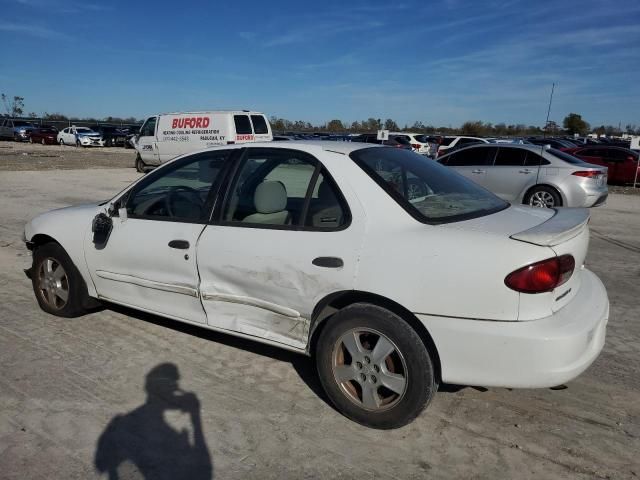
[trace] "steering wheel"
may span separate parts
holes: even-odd
[[[173,204],[177,197],[180,192],[185,192],[194,196],[197,198],[198,202],[191,202],[198,206],[201,210],[203,203],[199,193],[196,189],[186,186],[176,186],[170,188],[168,193],[165,197],[164,202],[165,207],[170,217],[176,217],[174,210]]]

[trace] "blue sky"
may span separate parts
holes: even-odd
[[[0,0],[0,92],[24,96],[26,110],[84,116],[143,116],[164,111],[247,108],[263,111],[269,115],[319,124],[335,117],[347,122],[369,118],[392,118],[402,125],[419,121],[437,126],[458,125],[467,120],[543,125],[552,81],[557,84],[550,118],[559,122],[569,112],[578,112],[593,125],[640,123],[640,4],[637,0],[483,1],[448,0],[429,2],[326,1],[322,2],[157,1]]]

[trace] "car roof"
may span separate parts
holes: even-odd
[[[464,150],[472,149],[485,148],[504,148],[523,149],[540,153],[541,149],[544,149],[544,146],[538,145],[519,144],[499,143],[501,144],[491,143],[487,144],[483,143],[478,143],[463,148],[457,149],[444,155],[440,158],[460,152]]]
[[[293,140],[291,141],[275,141],[253,142],[238,144],[224,145],[220,145],[190,152],[182,156],[205,152],[213,150],[232,149],[237,149],[250,147],[255,148],[265,148],[296,149],[296,146],[301,150],[311,153],[311,152],[321,150],[345,155],[349,155],[353,151],[370,148],[391,148],[396,150],[395,147],[376,144],[358,142],[315,140]]]

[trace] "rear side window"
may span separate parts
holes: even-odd
[[[500,148],[498,152],[497,156],[495,160],[495,166],[524,166],[527,154],[527,151],[523,149],[513,148]]]
[[[256,134],[268,134],[268,129],[267,124],[264,117],[261,115],[251,115],[251,119],[253,124],[254,132]]]
[[[487,166],[493,164],[493,158],[495,154],[495,148],[468,148],[454,153],[451,155],[446,163],[449,166]]]
[[[250,121],[248,115],[235,115],[234,118],[236,132],[238,135],[247,134],[251,134],[253,133]]]

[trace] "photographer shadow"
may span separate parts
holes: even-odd
[[[150,370],[146,377],[145,386],[148,398],[144,404],[125,414],[118,415],[112,419],[101,435],[97,444],[94,462],[98,472],[108,475],[109,480],[125,479],[155,480],[178,479],[209,480],[213,478],[213,464],[207,447],[202,428],[199,400],[194,393],[181,391],[178,384],[179,374],[177,366],[171,363],[162,363]],[[167,421],[168,416],[182,417],[187,427],[177,430]]]

